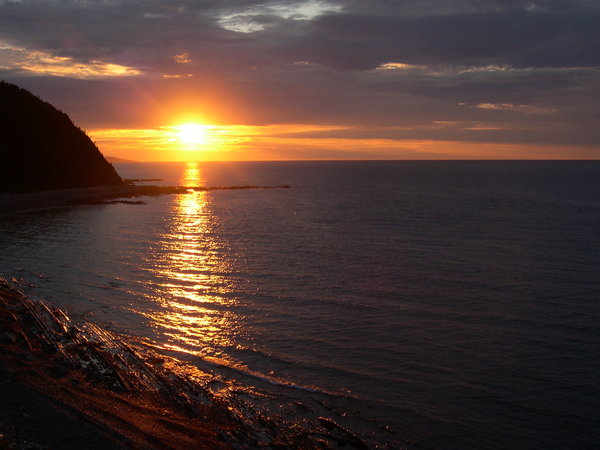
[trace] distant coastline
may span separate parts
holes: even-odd
[[[139,162],[135,160],[126,159],[118,157],[112,156],[105,156],[105,159],[110,163],[124,163]]]

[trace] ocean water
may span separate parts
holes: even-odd
[[[83,206],[0,217],[0,275],[17,280],[32,297],[45,299],[77,319],[85,318],[142,340],[209,376],[208,386],[220,395],[242,399],[260,410],[302,424],[314,417],[327,417],[362,437],[371,446],[400,447],[405,440],[427,449],[597,448],[600,437],[600,162],[395,162],[115,163],[121,176],[151,184],[201,186],[289,185],[290,189],[221,190],[143,198],[145,205],[119,204]]]

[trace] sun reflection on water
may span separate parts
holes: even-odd
[[[227,280],[220,275],[228,268],[220,253],[220,244],[213,238],[214,217],[211,210],[209,193],[190,190],[189,192],[177,196],[172,215],[172,222],[169,232],[160,237],[160,257],[155,266],[154,275],[158,282],[157,290],[153,295],[153,300],[161,303],[162,309],[149,315],[153,325],[165,338],[161,345],[167,349],[218,360],[223,363],[228,363],[227,358],[219,349],[234,345],[231,338],[237,327],[234,315],[229,307],[234,300],[228,295],[231,291]],[[198,163],[187,163],[180,185],[190,187],[203,185],[202,175]]]

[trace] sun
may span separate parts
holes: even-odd
[[[175,126],[177,137],[180,143],[185,144],[203,144],[207,143],[208,133],[209,126],[190,123]]]

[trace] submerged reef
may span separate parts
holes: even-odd
[[[112,165],[108,163],[97,147],[82,129],[76,126],[67,115],[28,91],[13,84],[0,81],[0,192],[32,192],[46,190],[114,185],[119,185],[124,183]]]

